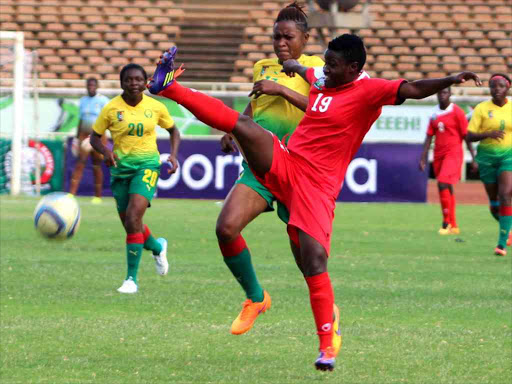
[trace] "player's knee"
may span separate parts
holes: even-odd
[[[227,242],[231,241],[235,239],[239,233],[237,226],[232,223],[222,220],[218,220],[216,226],[216,233],[217,239],[221,242]]]
[[[132,233],[136,233],[141,228],[142,224],[142,219],[132,212],[127,212],[124,221],[125,227],[128,232]]]
[[[502,191],[504,192],[499,192],[498,196],[499,202],[500,200],[500,205],[504,206],[505,205],[509,206],[510,205],[511,205],[512,198],[511,193],[510,191]]]
[[[236,125],[238,127],[236,128],[246,127],[252,123],[254,123],[252,119],[248,116],[243,114],[240,114]]]
[[[323,273],[327,271],[327,257],[324,251],[316,251],[310,253],[303,258],[302,266],[303,272],[306,277],[314,276]]]

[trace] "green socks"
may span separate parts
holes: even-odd
[[[512,206],[500,206],[499,227],[499,231],[498,246],[501,246],[503,250],[506,246],[507,238],[512,225]]]
[[[147,250],[151,250],[153,254],[154,255],[158,255],[160,254],[162,250],[162,246],[152,235],[147,225],[144,225],[144,231],[143,235],[144,241],[143,248]]]
[[[258,281],[253,267],[249,250],[242,236],[241,235],[231,243],[219,243],[220,249],[224,257],[224,261],[233,275],[245,291],[247,298],[252,300],[254,302],[262,302],[264,297],[263,290]]]
[[[127,267],[127,275],[126,280],[131,277],[136,284],[137,280],[137,275],[139,264],[141,258],[144,240],[142,233],[136,233],[134,234],[128,234],[126,238],[126,243]]]

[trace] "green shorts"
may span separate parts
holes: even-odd
[[[512,171],[512,151],[506,151],[502,154],[490,153],[486,151],[479,150],[476,157],[476,160],[479,166],[479,173],[481,181],[485,184],[491,184],[496,183],[501,172],[506,171]]]
[[[287,209],[283,204],[276,200],[272,193],[257,180],[249,166],[246,161],[243,161],[242,164],[244,170],[243,171],[238,179],[234,184],[243,184],[247,186],[256,192],[266,201],[268,206],[265,212],[274,211],[273,204],[275,200],[277,204],[277,213],[279,218],[286,224],[288,224],[289,218],[289,213]]]
[[[121,177],[111,176],[111,189],[117,205],[117,209],[119,213],[125,212],[129,202],[130,194],[138,194],[144,196],[148,201],[151,207],[150,203],[155,193],[160,169],[148,168],[146,169],[140,169],[134,172],[130,175],[124,175]]]

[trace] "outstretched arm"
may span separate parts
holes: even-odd
[[[261,80],[254,83],[253,88],[248,97],[254,96],[255,100],[256,99],[263,94],[283,97],[283,98],[296,107],[302,110],[302,111],[306,111],[308,103],[308,97],[301,94],[287,87],[270,80]]]
[[[468,80],[474,80],[477,86],[481,86],[482,84],[478,76],[472,72],[462,72],[461,74],[438,79],[424,79],[402,84],[398,93],[398,97],[403,100],[408,99],[421,99],[427,97],[455,84],[460,84],[465,82]]]
[[[283,64],[283,70],[281,70],[291,77],[294,77],[296,73],[300,75],[307,83],[308,81],[306,77],[306,72],[308,68],[302,65],[296,60],[290,59],[291,60],[286,60]]]

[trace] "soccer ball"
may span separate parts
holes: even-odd
[[[60,192],[55,192],[49,194],[42,198],[36,207],[34,213],[34,222],[36,230],[45,237],[52,239],[56,239],[63,240],[72,237],[76,232],[79,226],[81,215],[80,208],[74,196],[68,193]]]

